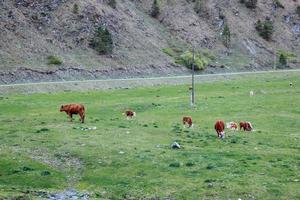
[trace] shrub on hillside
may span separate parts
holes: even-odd
[[[296,12],[299,16],[300,18],[300,4],[298,7],[297,5]]]
[[[117,5],[116,0],[109,0],[108,3],[108,5],[114,9],[116,8],[116,3]]]
[[[160,6],[158,0],[153,0],[153,2],[151,10],[151,16],[155,18],[160,14]]]
[[[177,58],[175,62],[178,64],[185,66],[190,69],[192,69],[193,61],[193,53],[190,51],[186,51],[178,58]],[[198,52],[195,52],[194,63],[194,69],[197,70],[201,70],[205,69],[209,62],[209,59],[204,56]]]
[[[262,37],[266,40],[270,40],[274,31],[274,27],[272,21],[268,20],[266,20],[263,22],[260,20],[258,20],[255,25],[255,27],[261,37]]]
[[[281,67],[286,67],[288,66],[288,62],[291,61],[295,61],[297,57],[296,54],[286,51],[282,50],[280,50],[277,52],[278,58],[278,66]]]
[[[48,64],[61,65],[62,63],[62,61],[59,57],[55,56],[49,56],[47,57],[48,61]]]
[[[224,28],[222,32],[222,41],[224,45],[228,48],[230,47],[231,37],[230,29],[229,28],[227,24],[224,26]]]
[[[197,0],[195,1],[195,5],[194,9],[197,14],[199,14],[201,12],[202,6],[202,0]]]
[[[285,55],[281,54],[280,54],[279,58],[279,62],[280,66],[285,67],[287,66],[287,57]]]
[[[78,14],[79,10],[78,4],[75,3],[73,6],[73,10],[72,10],[74,14]]]
[[[257,0],[240,0],[240,3],[245,4],[246,7],[251,9],[255,9],[257,4]]]
[[[110,33],[107,28],[99,27],[95,32],[93,37],[90,41],[90,46],[97,51],[100,55],[112,53],[113,47],[113,42],[112,37]]]
[[[281,0],[273,0],[273,2],[276,8],[279,8],[277,7],[284,9],[285,8],[281,2],[279,1]]]

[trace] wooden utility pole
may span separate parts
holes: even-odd
[[[194,64],[195,60],[195,49],[193,46],[193,53],[192,68],[192,91],[191,106],[194,107],[195,105],[195,85],[194,80],[195,68]]]

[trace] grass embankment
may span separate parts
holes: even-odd
[[[80,191],[88,191],[92,198],[109,199],[164,197],[176,199],[299,199],[300,161],[299,151],[300,147],[300,101],[299,73],[281,76],[261,75],[256,78],[246,78],[224,82],[207,83],[196,86],[197,106],[195,110],[190,110],[187,86],[167,86],[124,90],[98,91],[79,93],[42,94],[28,95],[13,95],[1,97],[0,104],[0,198],[22,196],[34,197],[34,191],[42,190],[48,192],[58,191],[70,187]],[[252,122],[255,132],[235,132],[227,130],[226,140],[218,139],[213,128],[214,122],[219,119],[230,121],[248,120]],[[63,103],[82,102],[87,108],[86,121],[84,125],[80,124],[77,115],[72,123],[64,113],[59,113],[59,106]],[[192,115],[195,125],[193,129],[182,128],[181,120],[183,115]],[[137,117],[132,120],[126,120],[122,113],[127,107],[137,111]],[[179,150],[170,150],[170,144],[175,141],[179,142],[184,147]],[[80,126],[89,127],[97,126],[97,131],[84,131],[75,128]],[[249,97],[249,90],[254,90],[255,96]],[[294,82],[294,87],[289,86],[290,81]]]

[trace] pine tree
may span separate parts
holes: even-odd
[[[90,42],[90,46],[97,51],[100,55],[112,53],[113,47],[113,42],[112,37],[108,29],[101,27],[99,27],[96,31],[93,38],[92,38]]]
[[[287,58],[284,54],[280,54],[279,58],[279,62],[282,67],[286,67],[287,65]]]
[[[196,0],[195,6],[194,9],[197,14],[199,14],[201,12],[202,6],[202,0]]]
[[[154,0],[152,6],[151,12],[151,16],[155,18],[160,14],[160,9],[158,0]]]
[[[116,0],[109,0],[108,5],[112,7],[114,9],[116,9]]]
[[[257,2],[257,0],[249,0],[245,1],[245,3],[246,7],[252,9],[256,8]]]
[[[231,37],[230,29],[229,28],[227,24],[224,26],[224,28],[222,34],[223,40],[223,44],[228,48],[230,47]]]

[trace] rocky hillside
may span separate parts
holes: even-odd
[[[116,0],[116,7],[110,5],[111,0],[17,0],[5,1],[1,0],[0,5],[0,83],[85,79],[117,77],[152,76],[189,73],[188,69],[175,63],[174,56],[165,53],[167,49],[185,51],[194,46],[197,51],[207,52],[214,57],[206,69],[198,73],[211,73],[219,71],[230,71],[271,69],[278,58],[277,54],[279,50],[297,55],[299,61],[300,49],[300,14],[297,14],[297,8],[300,4],[299,0],[280,1],[270,0],[258,0],[256,8],[249,8],[239,0],[201,0],[201,5],[197,8],[197,0],[159,0],[160,12],[156,18],[150,16],[153,0]],[[91,48],[89,43],[97,27],[104,27],[108,29],[113,39],[113,53],[105,55],[101,55]],[[255,23],[259,20],[263,21],[267,19],[274,24],[274,31],[270,40],[266,40],[260,36],[255,28]],[[230,45],[225,47],[222,35],[225,26],[229,26],[230,34]],[[48,56],[56,56],[63,62],[59,65],[49,64]],[[288,63],[288,67],[296,67],[300,65],[296,58]]]

